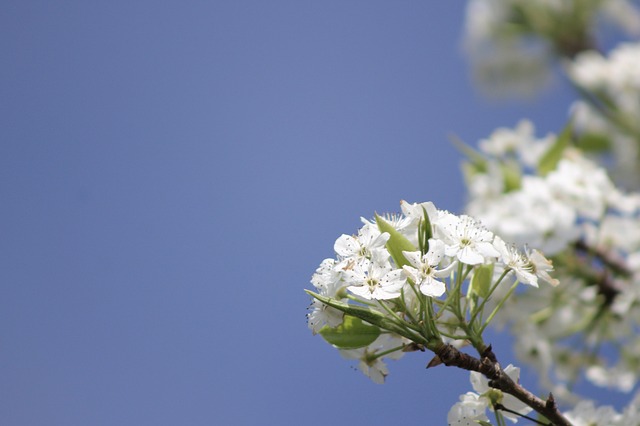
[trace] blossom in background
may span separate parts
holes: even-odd
[[[633,388],[637,380],[636,373],[619,365],[613,368],[606,368],[596,365],[587,368],[586,377],[593,383],[600,387],[614,389],[616,389],[622,392],[630,392]]]
[[[592,401],[581,401],[570,411],[565,413],[565,417],[570,421],[573,426],[632,426],[634,423],[620,423],[622,416],[616,412],[614,408],[610,406],[606,406],[596,407]],[[638,419],[634,419],[636,422]]]
[[[621,44],[611,51],[607,57],[595,51],[584,52],[576,57],[574,61],[565,63],[565,69],[576,85],[589,93],[591,97],[575,101],[571,108],[577,134],[583,137],[603,141],[611,148],[615,161],[610,169],[617,178],[630,185],[636,185],[640,168],[640,149],[637,139],[640,132],[640,123],[637,118],[640,114],[640,42]]]
[[[538,341],[536,347],[544,351],[544,358],[526,356],[534,360],[543,384],[558,397],[570,397],[569,384],[581,375],[596,385],[628,390],[637,382],[634,360],[640,356],[640,343],[618,345],[618,357],[610,355],[606,358],[580,356],[582,348],[595,346],[595,336],[589,333],[592,321],[598,321],[598,345],[614,342],[628,331],[640,328],[640,274],[636,274],[633,262],[640,250],[640,212],[637,193],[627,193],[617,188],[604,168],[597,165],[582,152],[570,146],[554,153],[558,161],[545,173],[541,173],[539,165],[552,149],[558,150],[554,136],[551,144],[544,139],[545,150],[534,149],[529,129],[518,124],[519,131],[495,133],[480,145],[480,155],[487,161],[483,168],[476,168],[467,178],[471,188],[481,179],[504,182],[504,164],[508,165],[520,175],[519,186],[506,187],[499,183],[492,185],[503,190],[499,193],[471,191],[467,212],[478,218],[492,231],[517,245],[509,248],[499,237],[493,241],[501,256],[500,260],[513,270],[520,281],[535,286],[542,280],[552,285],[534,293],[523,292],[509,301],[496,318],[498,324],[508,324],[518,347],[531,347],[528,342],[534,328]],[[585,343],[580,345],[567,345],[566,338],[569,334]],[[602,309],[615,315],[616,320],[596,317]],[[622,380],[608,380],[605,370],[615,372]],[[553,259],[554,264],[540,252],[526,245],[540,248]],[[536,152],[530,156],[525,153],[530,150]],[[563,286],[553,289],[561,280]],[[636,99],[640,99],[640,92],[635,92]],[[555,269],[554,278],[549,274]]]
[[[638,186],[640,172],[640,42],[621,44],[606,55],[596,51],[598,27],[605,20],[631,33],[640,34],[640,11],[630,0],[468,0],[465,45],[475,66],[475,76],[495,89],[535,93],[548,79],[551,62],[560,60],[582,99],[572,105],[570,121],[560,135],[536,136],[533,124],[523,119],[513,128],[499,128],[478,143],[478,149],[462,147],[469,158],[464,169],[470,199],[463,216],[437,209],[434,204],[401,202],[401,213],[362,219],[363,225],[354,235],[341,235],[334,244],[335,259],[325,259],[310,279],[316,290],[307,322],[313,333],[319,333],[346,358],[358,360],[358,368],[376,383],[383,383],[389,372],[383,359],[400,357],[406,351],[429,350],[438,353],[441,344],[472,345],[483,358],[486,325],[508,326],[515,340],[515,354],[537,370],[541,385],[563,406],[568,402],[575,405],[564,414],[573,426],[640,426],[640,392],[622,412],[587,401],[580,401],[573,388],[583,377],[596,386],[629,392],[637,386],[640,350],[640,194],[619,189]],[[489,386],[489,381],[481,373],[471,372],[472,391],[461,396],[448,413],[448,426],[488,424],[487,408],[514,422],[532,410],[513,396]],[[515,291],[515,285],[499,285],[507,275],[528,286]],[[510,365],[503,371],[518,383],[519,369]],[[549,419],[556,414],[540,411]],[[420,226],[426,218],[431,226]]]
[[[592,48],[596,24],[606,23],[610,26],[617,27],[630,34],[640,34],[640,13],[636,5],[627,0],[600,0],[596,2],[577,0],[550,1],[545,0],[469,0],[467,4],[465,20],[464,47],[472,62],[474,74],[481,87],[487,89],[487,93],[494,96],[517,95],[529,96],[537,94],[540,88],[551,83],[551,64],[559,57],[570,57]]]

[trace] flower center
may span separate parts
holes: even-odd
[[[368,286],[371,293],[373,293],[377,287],[379,283],[379,280],[369,277],[371,278],[367,278],[366,283]]]
[[[432,272],[432,269],[430,265],[426,264],[424,264],[421,269],[421,272],[423,276],[430,276]]]

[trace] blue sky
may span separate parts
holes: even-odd
[[[499,126],[512,126],[524,116],[533,119],[541,135],[563,126],[572,92],[561,81],[534,101],[496,102],[481,97],[469,79],[469,65],[460,50],[464,2],[374,1],[232,1],[6,2],[0,15],[0,113],[3,118],[0,147],[1,242],[0,247],[0,423],[10,425],[327,425],[444,424],[449,407],[469,388],[467,374],[442,367],[426,371],[427,354],[411,354],[391,365],[387,384],[374,385],[305,326],[309,278],[323,258],[332,256],[333,241],[342,233],[353,233],[359,225],[359,217],[398,210],[399,200],[434,201],[438,207],[460,212],[465,200],[458,155],[447,139],[453,132],[472,144]],[[495,337],[508,354],[506,339]]]

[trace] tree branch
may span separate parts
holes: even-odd
[[[428,368],[435,366],[441,363],[447,366],[451,366],[461,368],[466,370],[479,372],[489,379],[489,386],[500,390],[515,397],[549,420],[553,426],[572,426],[570,422],[563,416],[558,409],[552,394],[550,394],[546,401],[539,398],[511,379],[501,368],[490,346],[483,352],[481,359],[472,356],[460,351],[452,345],[443,344],[434,351],[436,355],[433,360],[429,363]]]

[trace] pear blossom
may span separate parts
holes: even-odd
[[[438,297],[444,294],[446,288],[444,283],[437,279],[448,276],[455,263],[450,264],[448,267],[441,270],[435,269],[443,260],[445,252],[445,245],[441,240],[429,239],[429,250],[426,254],[422,255],[419,251],[411,252],[404,251],[403,254],[412,266],[404,265],[403,269],[405,273],[419,288],[421,292],[425,295],[433,297]]]
[[[433,350],[442,342],[457,347],[471,344],[483,362],[494,362],[483,352],[486,325],[508,325],[515,341],[515,355],[536,369],[543,389],[551,391],[561,410],[573,405],[564,415],[573,426],[640,426],[640,393],[621,411],[579,399],[574,386],[585,379],[596,386],[630,392],[639,382],[640,330],[640,194],[620,189],[638,187],[640,166],[640,42],[623,43],[607,54],[586,50],[597,45],[595,24],[604,16],[626,30],[640,34],[640,10],[629,0],[468,0],[465,45],[477,67],[476,76],[490,84],[532,92],[550,76],[548,64],[559,57],[582,99],[573,104],[568,125],[560,136],[536,137],[533,124],[525,119],[512,128],[499,128],[473,148],[463,150],[470,155],[464,169],[469,197],[464,216],[437,209],[433,203],[400,202],[401,213],[380,216],[387,221],[361,219],[364,225],[353,235],[342,234],[334,243],[335,259],[324,259],[311,278],[314,299],[307,316],[309,328],[335,346],[343,357],[357,360],[359,369],[376,383],[383,383],[389,371],[384,361],[400,357],[406,351]],[[532,409],[513,396],[491,387],[485,376],[473,371],[470,376],[473,391],[460,396],[447,415],[448,426],[489,424],[487,408],[514,422]],[[345,314],[356,317],[366,324],[361,329],[342,322]],[[556,425],[550,401],[538,411]],[[528,286],[497,285],[507,275]],[[503,371],[518,383],[519,369],[510,365]],[[431,230],[419,225],[427,214]]]
[[[380,216],[396,230],[417,245],[417,222],[414,218],[406,216],[402,214],[392,213],[387,213]],[[375,220],[370,220],[361,217],[361,222],[365,225],[372,226],[377,229],[377,224]]]
[[[587,218],[596,220],[601,218],[607,207],[607,196],[614,191],[614,186],[608,177],[604,169],[597,167],[592,162],[580,157],[570,159],[562,159],[555,170],[548,174],[545,181],[553,195],[561,202],[576,209],[577,213]]]
[[[493,233],[484,228],[474,219],[466,215],[458,216],[448,213],[437,222],[439,230],[444,234],[445,248],[445,255],[455,257],[461,262],[471,265],[475,265],[480,264],[491,258],[497,258],[500,254],[494,247],[492,243],[493,237]]]
[[[342,285],[340,271],[334,259],[325,259],[317,269],[312,277],[311,282],[319,292],[323,296],[335,297]],[[325,324],[334,327],[342,324],[344,313],[319,301],[314,299],[310,307],[311,312],[307,315],[308,325],[314,334],[318,333]]]
[[[460,396],[460,401],[453,405],[447,416],[448,426],[477,426],[479,421],[489,421],[489,419],[486,415],[486,401],[482,400],[478,394],[472,392],[468,392],[465,394]]]
[[[616,389],[623,392],[628,392],[632,390],[637,380],[636,374],[620,365],[613,368],[606,368],[597,365],[593,365],[588,368],[586,372],[586,376],[590,381],[598,386],[606,388]]]
[[[431,221],[436,221],[439,215],[439,211],[437,210],[435,206],[432,202],[414,203],[409,203],[403,199],[401,202],[401,209],[403,213],[406,217],[411,219],[415,222],[422,220],[424,215],[424,211],[426,211]]]
[[[640,393],[636,393],[636,394],[631,401],[624,410],[621,416],[620,421],[620,425],[631,425],[636,426],[640,425]]]
[[[470,379],[473,389],[481,396],[480,400],[484,400],[487,407],[493,410],[493,407],[490,400],[486,395],[491,391],[497,391],[494,389],[489,387],[488,379],[480,373],[473,371],[470,374]],[[532,411],[532,408],[511,395],[500,392],[502,393],[501,404],[507,408],[520,414],[525,415]],[[510,364],[503,370],[515,383],[519,382],[520,369]],[[509,412],[503,411],[503,416],[514,422],[517,422],[518,418],[515,414]]]
[[[366,299],[373,299],[382,300],[393,299],[399,297],[402,289],[406,282],[406,278],[403,274],[401,269],[393,269],[388,265],[380,265],[374,262],[367,261],[363,261],[344,271],[344,281],[348,285],[347,289],[351,292]]]
[[[368,377],[371,378],[374,383],[383,384],[389,372],[387,367],[383,360],[386,358],[396,360],[401,358],[405,354],[400,349],[390,353],[386,353],[383,357],[378,355],[396,348],[400,348],[405,344],[405,339],[391,334],[382,334],[372,343],[368,346],[363,348],[345,350],[345,349],[340,350],[340,355],[347,359],[356,359],[360,361],[358,368]]]
[[[522,151],[524,146],[528,146],[534,143],[535,137],[533,124],[528,120],[521,120],[514,129],[503,127],[497,129],[491,134],[489,138],[480,140],[478,144],[481,150],[486,153],[495,156],[502,156],[512,154],[516,154]]]
[[[381,233],[375,225],[371,224],[365,224],[359,231],[356,237],[344,234],[337,239],[334,245],[335,252],[340,256],[347,259],[354,258],[357,260],[364,259],[369,259],[379,263],[383,263],[387,260],[389,255],[385,248],[385,245],[389,238],[389,233]]]
[[[501,238],[496,236],[494,240],[494,245],[500,254],[502,260],[508,268],[513,271],[520,282],[531,285],[538,288],[537,277],[531,270],[528,259],[523,254],[518,251],[516,247],[512,245],[508,246]]]
[[[564,414],[567,419],[575,426],[632,426],[628,423],[623,424],[619,422],[622,417],[612,406],[606,406],[596,407],[593,401],[581,401],[570,411]]]
[[[554,286],[559,284],[559,280],[551,278],[549,272],[553,270],[551,262],[545,258],[543,254],[536,250],[529,252],[528,249],[523,254],[513,245],[509,246],[499,237],[495,237],[494,244],[501,256],[502,260],[507,267],[513,271],[520,282],[536,287],[538,287],[538,277]]]
[[[464,46],[472,62],[476,79],[495,96],[507,94],[534,95],[551,80],[551,63],[559,52],[568,57],[589,47],[592,28],[597,23],[606,22],[631,34],[638,34],[640,30],[640,14],[637,6],[631,0],[601,0],[594,2],[575,0],[468,0],[466,8]],[[573,37],[568,44],[562,25],[569,27]]]
[[[559,284],[559,280],[552,278],[548,273],[553,270],[552,262],[545,257],[539,250],[533,249],[530,253],[526,253],[529,260],[529,266],[534,274],[539,278],[546,282],[555,287]]]
[[[628,184],[637,185],[638,171],[639,149],[637,138],[640,127],[637,117],[640,116],[640,41],[628,43],[621,43],[606,56],[594,51],[583,52],[572,61],[565,64],[568,74],[577,86],[590,93],[595,102],[577,101],[572,108],[575,115],[577,135],[595,135],[610,143],[615,162],[611,169],[617,178],[621,178]],[[627,18],[634,16],[634,20],[639,21],[640,12],[624,14]],[[623,5],[627,2],[617,2]]]

